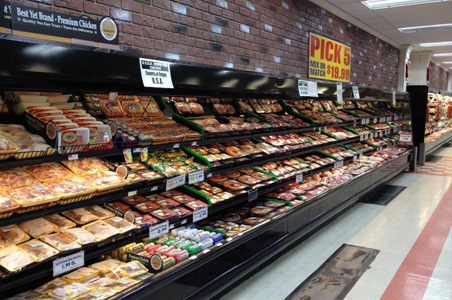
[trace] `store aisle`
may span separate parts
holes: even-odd
[[[392,180],[389,184],[408,187],[386,206],[363,203],[358,204],[339,218],[250,278],[221,298],[223,300],[256,299],[284,299],[318,268],[344,243],[352,245],[381,250],[375,260],[344,299],[350,300],[397,299],[426,299],[433,300],[452,299],[452,233],[450,233],[450,222],[442,222],[444,217],[451,219],[452,202],[452,177],[435,174],[428,175],[427,170],[419,173],[405,173]],[[448,155],[445,160],[452,158],[452,147],[439,149],[435,155]],[[418,262],[417,265],[410,263],[410,259]],[[403,289],[409,287],[409,292]],[[431,235],[438,231],[438,235]]]

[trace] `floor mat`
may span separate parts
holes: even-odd
[[[431,155],[427,155],[425,161],[428,162],[436,162],[440,161],[443,157],[444,156]]]
[[[396,197],[406,188],[405,186],[387,185],[383,185],[381,188],[366,195],[360,199],[360,202],[365,203],[380,205],[386,206],[388,204]]]
[[[344,244],[331,256],[330,256],[321,267],[295,289],[285,300],[340,300],[344,298],[363,274],[366,270],[370,269],[370,265],[374,260],[379,252],[379,250]]]

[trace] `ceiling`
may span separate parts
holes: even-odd
[[[425,51],[432,51],[435,53],[452,53],[452,46],[425,48],[418,45],[420,43],[452,41],[452,29],[437,30],[415,33],[402,33],[396,28],[403,27],[421,26],[452,23],[452,1],[408,6],[385,9],[371,10],[362,4],[360,0],[326,0],[330,3],[347,13],[360,20],[389,38],[399,44],[411,44],[415,46],[412,52]],[[445,65],[441,63],[444,61],[452,61],[452,57],[434,57],[435,62],[440,63],[443,68],[450,71],[451,65]]]

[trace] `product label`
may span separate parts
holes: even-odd
[[[144,162],[148,160],[148,148],[146,147],[142,148],[141,149],[140,154],[140,158],[142,162]]]
[[[366,123],[366,119],[362,118],[364,119],[361,119],[361,125],[365,125]]]
[[[170,222],[166,221],[165,222],[157,224],[154,225],[149,227],[149,238],[152,239],[156,238],[169,232],[169,223]]]
[[[63,257],[54,260],[53,263],[53,277],[57,277],[60,275],[81,267],[84,265],[84,252],[82,249],[82,251]]]
[[[139,60],[142,80],[145,87],[160,88],[164,88],[173,89],[174,87],[172,81],[170,69],[170,63],[168,62],[148,59],[140,58]]]
[[[128,192],[128,197],[137,195],[137,190],[132,191]]]
[[[353,86],[352,88],[353,92],[353,97],[356,99],[360,99],[359,88],[357,86]]]
[[[364,137],[365,141],[366,140],[369,138],[369,134],[365,134]]]
[[[334,168],[338,168],[343,166],[344,164],[344,162],[345,161],[341,160],[334,163]]]
[[[399,141],[402,142],[412,142],[412,135],[410,134],[400,134],[399,137]]]
[[[295,181],[298,182],[302,182],[303,180],[303,174],[299,174],[295,176],[297,177],[296,178]]]
[[[257,200],[258,196],[258,192],[257,189],[252,189],[248,191],[248,200],[249,202]]]
[[[370,133],[370,138],[374,138],[374,133]]]
[[[353,161],[356,161],[357,159],[357,155],[354,155],[353,157]]]
[[[337,100],[340,105],[342,105],[344,103],[343,100],[343,94],[342,83],[338,83],[336,84],[337,88]]]
[[[351,51],[351,47],[337,41],[311,32],[310,34],[309,47],[309,59],[308,74],[309,78],[314,78],[321,79],[344,82],[350,82]]]
[[[77,160],[78,158],[78,154],[72,154],[68,155],[68,160]]]
[[[129,147],[128,149],[124,149],[123,152],[124,158],[126,163],[129,163],[133,162],[132,153],[132,151]]]
[[[202,207],[193,212],[193,222],[195,222],[199,221],[208,217],[208,207]]]
[[[298,80],[298,84],[299,94],[301,97],[318,97],[317,90],[317,82],[310,81]]]
[[[377,118],[373,118],[373,123],[377,123],[378,121],[378,119]]]
[[[199,171],[191,173],[188,175],[189,179],[189,184],[193,184],[195,183],[204,181],[204,171],[202,170]]]
[[[166,190],[170,190],[185,184],[186,177],[185,174],[167,180],[166,185]]]
[[[394,90],[392,93],[392,102],[395,106],[396,102],[396,93]]]

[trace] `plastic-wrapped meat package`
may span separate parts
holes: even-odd
[[[42,182],[47,182],[55,180],[61,180],[66,179],[73,176],[71,172],[60,164],[56,163],[46,163],[44,164],[36,165],[23,167],[24,170]]]
[[[204,110],[201,104],[197,103],[190,102],[192,103],[188,103],[189,107],[189,108],[193,114],[203,114],[204,112]]]
[[[66,235],[60,232],[56,233],[42,236],[39,238],[46,243],[57,249],[61,251],[66,251],[80,248],[80,246],[77,242],[70,238]]]
[[[81,283],[73,282],[75,283],[68,284],[64,286],[56,288],[48,294],[51,296],[61,300],[71,300],[83,295],[91,291],[87,286]]]
[[[115,228],[103,221],[96,221],[94,222],[84,226],[81,227],[95,235],[98,241],[106,239],[119,233],[119,231]]]
[[[174,104],[176,108],[179,113],[184,115],[189,114],[191,114],[191,112],[189,104],[184,102],[175,102]]]
[[[115,172],[109,171],[104,171],[99,173],[98,173],[84,177],[85,180],[89,182],[94,186],[99,189],[106,189],[122,185],[126,183],[127,182],[123,178],[118,176]]]
[[[11,245],[18,244],[19,244],[25,241],[29,240],[30,237],[21,229],[16,225],[9,225],[0,228],[0,248]]]
[[[60,252],[59,251],[43,242],[38,240],[31,240],[26,242],[19,245],[20,248],[33,255],[37,258],[36,261],[39,262],[43,261],[58,254]]]
[[[44,185],[35,185],[33,186],[23,187],[19,188],[6,190],[6,195],[21,206],[26,207],[59,200],[61,196],[56,192]]]
[[[78,224],[82,225],[96,220],[99,218],[84,208],[78,208],[73,210],[63,212],[62,214],[66,217],[70,219]]]
[[[77,175],[80,176],[85,176],[97,173],[108,170],[108,167],[105,166],[102,162],[102,161],[97,158],[85,158],[87,159],[83,159],[68,161],[63,161],[62,163],[69,169]]]
[[[120,217],[111,217],[113,218],[106,219],[105,222],[107,223],[116,229],[117,229],[120,234],[121,234],[134,229],[135,228],[134,224],[131,223]]]
[[[59,193],[63,198],[70,197],[77,195],[92,193],[95,191],[95,188],[86,181],[81,178],[77,177],[73,177],[65,180],[59,180],[47,183],[46,186]]]
[[[40,181],[36,179],[31,175],[27,173],[20,168],[11,169],[0,171],[0,189],[4,189],[15,188],[24,186],[28,186],[40,184]]]
[[[36,257],[30,253],[14,245],[11,245],[0,250],[0,265],[10,272],[14,272],[19,270],[24,267],[36,261]]]
[[[61,232],[81,245],[84,245],[96,242],[97,241],[95,236],[91,233],[81,228],[71,228],[67,229],[63,229]]]
[[[49,215],[44,217],[46,220],[58,226],[59,228],[59,230],[71,228],[76,226],[76,224],[68,219],[64,217],[57,214],[52,214],[54,215]]]
[[[58,230],[58,226],[50,222],[43,218],[40,218],[28,221],[19,224],[20,228],[28,234],[36,238],[41,236],[44,235],[49,234]]]

